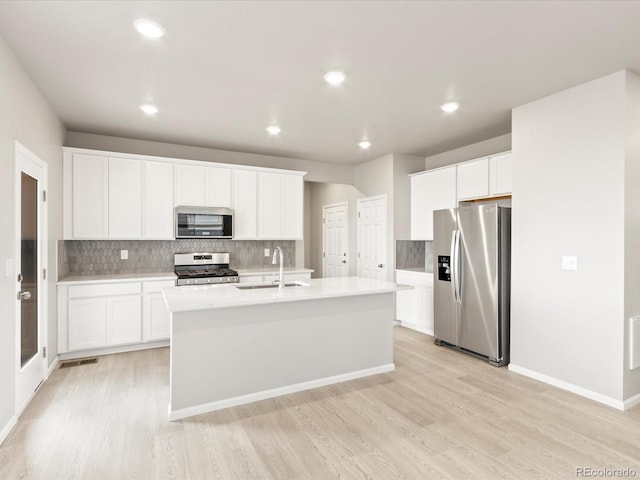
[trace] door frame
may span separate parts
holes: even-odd
[[[48,281],[50,273],[48,266],[48,203],[39,198],[39,215],[38,268],[38,344],[40,353],[44,347],[48,351]],[[14,261],[13,270],[14,299],[20,290],[17,274],[22,260],[17,256],[20,250],[21,234],[21,174],[23,166],[21,155],[41,169],[43,178],[39,180],[43,192],[48,191],[48,164],[15,139],[14,144],[14,240],[15,240],[13,257]],[[15,334],[15,353],[14,357],[15,365],[14,375],[15,403],[15,410],[16,416],[20,415],[32,399],[37,389],[30,396],[23,406],[18,404],[18,375],[21,370],[20,354],[21,350],[20,326],[21,320],[19,307],[17,302],[14,306]],[[48,356],[42,358],[42,377],[44,382],[49,376]],[[42,273],[45,268],[47,269],[46,279],[42,279]]]
[[[357,252],[356,275],[360,277],[361,260],[360,256],[361,244],[361,218],[360,214],[361,210],[361,204],[368,201],[383,200],[384,202],[384,215],[385,220],[384,224],[385,232],[384,240],[385,244],[384,252],[385,270],[385,280],[387,280],[389,275],[387,268],[389,268],[388,241],[389,241],[388,236],[389,233],[388,228],[388,207],[387,194],[383,194],[374,196],[356,199],[357,213],[357,233],[356,240]]]
[[[347,227],[345,231],[346,232],[345,247],[347,261],[349,261],[349,205],[348,201],[344,201],[331,204],[323,205],[322,208],[322,276],[325,277],[327,268],[326,267],[326,259],[325,255],[326,249],[326,225],[325,221],[326,215],[326,209],[340,206],[344,206],[346,211],[346,223]],[[347,273],[349,268],[347,267]]]

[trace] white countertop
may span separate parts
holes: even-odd
[[[277,274],[279,271],[279,267],[264,267],[260,268],[240,269],[234,269],[238,272],[239,276],[259,275],[266,274]],[[284,274],[312,273],[315,271],[312,269],[304,268],[288,267],[284,267]]]
[[[425,267],[418,267],[414,268],[397,268],[396,271],[402,271],[418,273],[422,273],[428,275],[433,275],[433,273],[431,272],[427,272]]]
[[[312,279],[304,282],[304,286],[286,287],[281,290],[277,288],[268,288],[248,290],[242,290],[230,285],[185,286],[166,288],[162,290],[168,310],[172,312],[179,312],[234,307],[272,303],[301,301],[325,298],[362,295],[393,292],[403,288],[391,282],[368,279],[360,277],[343,277],[339,278],[324,278]]]
[[[70,275],[58,280],[57,284],[71,285],[76,284],[87,284],[110,283],[145,281],[156,281],[169,280],[174,281],[176,280],[176,276],[174,272],[158,272],[154,273],[143,273],[121,274],[82,275]]]

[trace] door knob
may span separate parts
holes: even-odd
[[[30,300],[31,298],[31,293],[28,291],[24,291],[26,292],[18,292],[17,297],[18,300]]]
[[[346,260],[342,260],[342,263],[345,264],[348,262]]]
[[[378,264],[378,268],[382,268],[385,266],[382,264]]]

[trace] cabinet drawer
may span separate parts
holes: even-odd
[[[171,280],[167,280],[165,281],[161,281],[143,282],[142,289],[143,293],[156,293],[161,291],[161,289],[176,286],[176,282]]]
[[[138,294],[141,292],[141,284],[138,282],[133,282],[129,283],[124,283],[102,284],[69,286],[68,293],[69,298],[77,298],[103,296]]]

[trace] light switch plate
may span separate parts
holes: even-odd
[[[578,257],[576,256],[562,256],[562,269],[565,270],[577,270],[578,268]]]
[[[269,257],[270,253],[270,249],[269,248],[265,248],[264,251],[264,255],[265,257]]]
[[[120,256],[121,260],[128,260],[128,250],[120,250]]]

